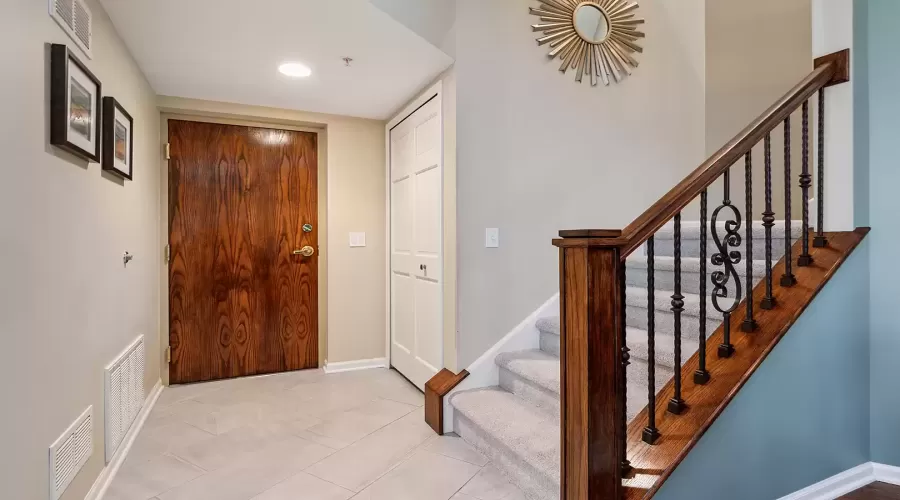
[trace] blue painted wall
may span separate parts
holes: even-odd
[[[768,500],[778,498],[870,460],[869,389],[869,334],[858,320],[868,315],[869,261],[869,243],[867,239],[849,258],[749,381],[662,488],[656,498],[660,500]]]
[[[869,77],[868,94],[869,134],[869,216],[873,230],[870,236],[871,282],[871,428],[872,461],[900,466],[900,320],[896,314],[900,309],[900,262],[897,257],[900,252],[900,133],[900,0],[869,0],[868,5],[868,55]]]

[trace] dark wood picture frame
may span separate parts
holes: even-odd
[[[103,98],[102,103],[102,134],[103,150],[101,166],[103,170],[111,172],[128,180],[133,180],[134,167],[133,162],[134,130],[134,121],[132,117],[121,105],[114,97],[108,96]],[[115,135],[116,111],[120,112],[129,121],[127,143],[127,160],[128,172],[124,172],[117,167],[115,160],[115,154],[116,140]]]
[[[98,78],[63,44],[51,44],[51,53],[50,112],[50,143],[90,162],[100,162],[102,109],[102,86]],[[69,96],[68,92],[70,83],[69,61],[73,62],[95,85],[96,99],[96,120],[90,124],[95,138],[94,151],[90,151],[72,142],[69,137]]]

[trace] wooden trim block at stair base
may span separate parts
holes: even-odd
[[[831,62],[835,63],[835,71],[831,79],[825,85],[825,87],[836,85],[850,81],[851,76],[850,55],[850,49],[844,49],[844,50],[826,55],[815,59],[814,62],[814,69]]]
[[[694,354],[683,366],[683,398],[688,402],[688,408],[680,417],[666,412],[666,405],[673,395],[673,381],[668,382],[657,395],[657,426],[662,436],[655,446],[646,445],[640,438],[647,419],[646,408],[631,421],[628,427],[628,456],[636,473],[625,480],[625,499],[632,500],[651,498],[709,428],[836,271],[868,233],[868,228],[860,228],[852,232],[826,233],[829,243],[827,247],[809,249],[815,261],[810,267],[793,268],[798,284],[788,288],[775,286],[773,290],[777,306],[771,310],[760,310],[756,315],[760,328],[751,334],[733,334],[732,341],[737,351],[730,359],[719,359],[716,355],[717,346],[722,340],[723,327],[719,327],[707,342],[707,366],[712,378],[705,386],[692,383],[692,374],[698,369],[698,354]],[[765,282],[761,281],[754,289],[753,299],[758,302],[765,297]],[[732,315],[732,332],[738,332],[744,315]],[[773,277],[784,273],[784,257],[773,270]],[[795,259],[802,252],[799,240],[791,250]]]
[[[561,385],[561,457],[562,463],[561,500],[620,499],[623,494],[620,460],[622,449],[624,402],[619,396],[624,379],[620,356],[621,307],[623,280],[619,272],[620,256],[617,248],[579,247],[560,247],[560,303],[562,318],[560,329]]]
[[[425,385],[425,422],[439,435],[443,435],[443,398],[470,374],[464,369],[458,374],[453,374],[453,372],[445,368],[431,378]]]

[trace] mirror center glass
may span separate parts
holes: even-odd
[[[582,38],[591,43],[599,43],[606,39],[609,33],[609,23],[607,17],[598,5],[592,4],[583,4],[577,8],[574,14],[574,24],[578,33]]]

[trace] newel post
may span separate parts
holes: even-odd
[[[620,253],[621,231],[562,231],[554,244],[560,249],[560,290],[561,328],[560,335],[561,385],[561,500],[618,500],[623,498],[622,478],[627,466],[625,455],[625,371],[623,363],[627,361],[624,338],[624,271]]]

